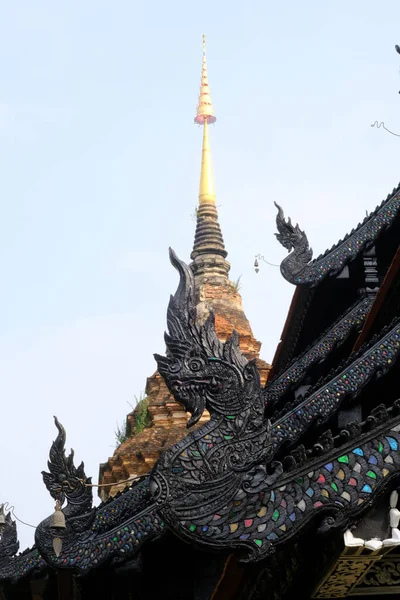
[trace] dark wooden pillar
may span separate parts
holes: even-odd
[[[58,598],[58,600],[73,600],[74,596],[74,592],[73,579],[72,573],[69,571],[64,571],[60,570],[57,574]]]
[[[48,579],[43,578],[41,579],[34,579],[30,581],[30,588],[32,596],[32,600],[43,600],[45,592],[47,587],[48,581]]]
[[[239,563],[236,557],[232,554],[227,558],[223,571],[219,580],[211,597],[211,600],[230,600],[236,597],[245,576],[245,570],[242,564]]]

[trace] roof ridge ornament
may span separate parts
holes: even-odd
[[[56,519],[54,514],[41,522],[36,529],[35,540],[38,552],[47,564],[54,568],[65,568],[66,562],[70,568],[83,573],[111,558],[121,560],[139,549],[144,541],[160,536],[166,530],[161,518],[154,510],[155,504],[149,493],[149,478],[136,482],[132,486],[109,502],[97,507],[92,507],[92,488],[91,479],[86,477],[83,462],[75,468],[73,450],[68,457],[65,453],[66,432],[55,416],[58,435],[50,448],[49,473],[43,473],[44,482],[50,494],[56,501]],[[24,572],[25,563],[20,560],[17,566],[21,576]],[[66,499],[67,504],[60,516],[61,507]],[[3,577],[2,565],[0,561],[0,581]]]
[[[309,245],[307,235],[300,229],[298,224],[293,225],[289,216],[286,222],[283,210],[275,201],[274,203],[278,210],[278,214],[276,218],[276,223],[278,231],[275,235],[278,241],[287,249],[290,254],[282,262],[280,266],[281,273],[286,280],[294,284],[312,259],[313,252]]]
[[[281,273],[286,280],[294,285],[305,285],[311,287],[318,285],[325,278],[340,273],[346,264],[355,259],[364,249],[368,245],[374,243],[383,230],[391,226],[400,210],[400,183],[385,200],[348,234],[336,244],[312,261],[312,252],[308,244],[307,235],[297,226],[292,225],[290,218],[286,222],[282,208],[275,203],[278,209],[278,214],[276,219],[278,231],[277,238],[283,246],[293,252],[281,264]]]

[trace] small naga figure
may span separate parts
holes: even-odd
[[[308,239],[304,231],[301,230],[298,224],[294,226],[291,221],[290,216],[286,222],[282,208],[278,204],[274,203],[278,210],[278,214],[276,218],[278,233],[275,235],[277,239],[290,254],[282,262],[280,268],[283,277],[287,280],[293,283],[297,283],[297,279],[301,276],[313,257],[313,252],[309,245]]]
[[[360,393],[365,382],[378,370],[382,375],[394,363],[400,351],[400,325],[394,324],[379,341],[379,348],[386,348],[384,365],[373,343],[339,372],[332,374],[322,387],[316,386],[290,404],[275,409],[276,391],[271,404],[267,386],[261,386],[255,361],[248,361],[241,352],[237,332],[224,343],[216,335],[212,310],[205,322],[196,318],[193,271],[171,251],[171,260],[181,276],[178,289],[170,301],[167,315],[166,356],[155,355],[159,370],[173,396],[191,415],[187,426],[193,430],[162,454],[152,471],[118,495],[97,507],[92,507],[92,488],[82,465],[75,468],[72,455],[65,456],[65,431],[57,421],[58,435],[50,452],[49,473],[44,473],[45,484],[60,507],[64,504],[65,528],[55,529],[53,519],[47,518],[36,530],[36,548],[47,563],[57,568],[71,568],[83,573],[109,559],[124,560],[136,553],[147,540],[161,536],[167,528],[178,536],[202,547],[239,552],[241,560],[252,561],[266,557],[278,545],[299,534],[312,522],[323,532],[335,526],[344,529],[356,519],[400,472],[400,407],[397,401],[389,408],[380,406],[362,423],[354,423],[335,435],[323,428],[344,400]],[[301,442],[307,432],[309,441],[311,425],[315,434],[314,445],[307,450]],[[198,424],[205,409],[210,413],[209,421]]]
[[[328,251],[313,260],[313,252],[309,245],[306,233],[300,229],[298,224],[294,225],[289,217],[286,221],[282,208],[275,203],[278,210],[276,221],[278,232],[275,237],[285,247],[289,254],[282,262],[280,268],[283,277],[291,284],[314,287],[326,277],[331,277],[339,274],[348,263],[357,257],[361,250],[368,247],[378,238],[382,231],[391,225],[393,221],[393,215],[397,214],[400,207],[400,193],[398,188],[394,188],[391,194],[370,214],[353,230]]]

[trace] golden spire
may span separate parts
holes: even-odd
[[[199,195],[199,202],[200,206],[204,204],[215,204],[216,200],[214,185],[211,156],[209,144],[208,127],[208,123],[214,124],[216,119],[210,93],[208,81],[208,76],[206,58],[206,44],[205,35],[203,35],[203,46],[202,69],[200,91],[196,115],[194,122],[204,127],[203,135],[202,158]]]
[[[222,276],[226,281],[230,266],[226,259],[227,255],[218,219],[211,158],[208,129],[209,124],[215,123],[216,119],[209,89],[205,45],[205,38],[203,34],[203,47],[202,70],[200,92],[196,115],[194,122],[204,127],[203,135],[202,158],[199,197],[199,206],[197,211],[195,239],[191,257],[193,261],[192,267],[196,276]]]

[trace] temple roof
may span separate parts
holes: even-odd
[[[397,186],[379,206],[342,240],[313,261],[306,263],[296,259],[296,249],[282,261],[281,271],[285,278],[292,283],[297,284],[274,358],[271,375],[276,375],[286,369],[290,363],[311,344],[315,344],[314,331],[324,331],[358,299],[363,287],[369,288],[370,284],[365,279],[369,252],[375,247],[380,267],[380,277],[384,277],[397,250],[400,221],[398,217],[400,208],[400,186]],[[277,219],[279,232],[278,238],[286,247],[294,240],[294,247],[309,248],[306,236],[299,228],[284,220],[280,209]]]

